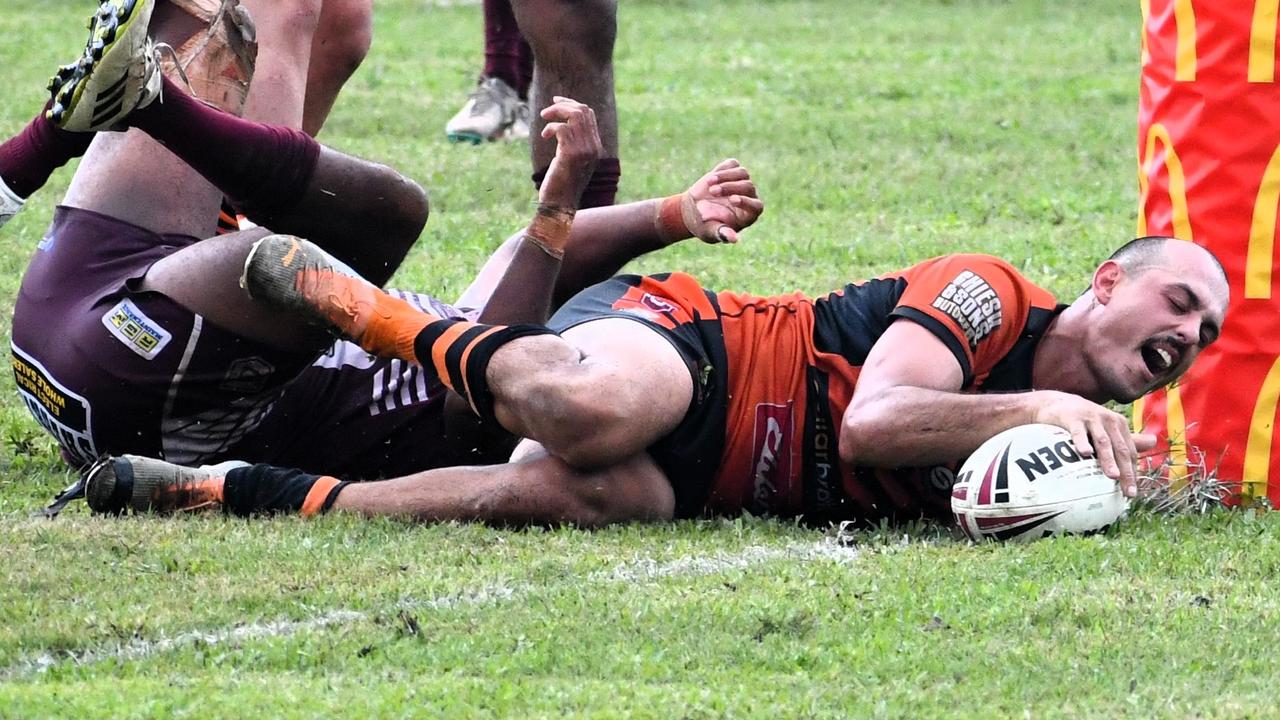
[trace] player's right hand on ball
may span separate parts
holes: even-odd
[[[541,132],[543,139],[555,137],[557,143],[556,152],[544,178],[539,194],[540,203],[567,209],[576,209],[585,188],[603,151],[594,111],[587,105],[565,97],[555,96],[553,104],[540,111],[540,116],[546,123]]]
[[[714,243],[724,242],[735,243],[739,240],[738,232],[753,224],[764,211],[764,204],[758,197],[756,188],[747,169],[735,159],[726,159],[698,180],[686,192],[687,199],[682,209],[686,226],[692,234],[705,242]]]
[[[1139,453],[1151,450],[1155,445],[1155,438],[1150,435],[1130,433],[1128,420],[1124,416],[1074,394],[1054,391],[1040,391],[1046,401],[1039,406],[1034,421],[1060,426],[1070,432],[1076,449],[1083,457],[1096,457],[1103,473],[1119,482],[1122,492],[1129,498],[1137,495],[1137,465]]]

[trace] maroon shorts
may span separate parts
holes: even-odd
[[[436,377],[419,367],[371,357],[348,343],[337,343],[317,359],[315,352],[284,351],[238,337],[159,293],[141,290],[141,280],[153,263],[197,241],[189,236],[161,235],[91,211],[60,206],[24,277],[15,306],[12,334],[12,365],[19,393],[36,420],[57,439],[68,462],[82,466],[105,454],[137,453],[190,465],[230,458],[293,465],[314,472],[372,477],[398,474],[439,464],[443,391]],[[459,315],[457,310],[425,296],[406,294],[408,300],[440,314]]]

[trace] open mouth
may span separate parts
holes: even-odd
[[[1168,374],[1177,365],[1181,358],[1181,350],[1176,344],[1163,340],[1150,340],[1141,346],[1141,353],[1147,368],[1155,378]]]

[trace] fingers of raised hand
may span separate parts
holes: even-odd
[[[757,197],[757,191],[754,183],[749,180],[738,180],[726,181],[722,180],[711,186],[709,191],[711,195],[716,197],[740,195],[750,197]]]
[[[549,139],[553,137],[559,137],[560,132],[568,126],[563,122],[548,122],[542,129],[540,134],[543,139]]]
[[[590,107],[573,99],[560,96],[555,96],[552,103],[540,111],[540,116],[545,120],[565,120],[569,115],[578,114],[593,113]]]
[[[734,195],[729,198],[730,203],[738,212],[734,213],[742,223],[741,227],[745,227],[755,221],[764,212],[764,203],[757,198],[743,195]]]
[[[726,170],[732,168],[739,167],[740,165],[739,160],[732,158],[723,160],[713,168],[713,172],[716,171]]]

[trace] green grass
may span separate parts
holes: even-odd
[[[515,532],[334,517],[246,522],[215,518],[101,520],[77,509],[54,523],[26,516],[68,479],[4,373],[0,386],[0,717],[490,716],[721,717],[1273,717],[1274,687],[1280,516],[1242,513],[1175,519],[1142,517],[1102,537],[1060,539],[1023,546],[967,546],[928,528],[858,534],[843,550],[830,533],[755,518],[608,529]],[[784,2],[622,2],[617,70],[626,200],[672,193],[725,155],[753,168],[769,210],[740,247],[685,245],[635,263],[640,271],[683,268],[716,286],[760,292],[821,291],[934,254],[967,249],[1000,254],[1065,298],[1082,288],[1093,263],[1133,232],[1138,9],[1106,0],[955,0]],[[480,40],[479,8],[378,0],[374,49],[341,98],[322,138],[342,150],[393,164],[430,188],[433,219],[395,284],[454,298],[498,241],[522,222],[531,208],[527,153],[519,146],[449,146],[441,132],[476,70]],[[43,79],[81,44],[82,3],[9,0],[0,20],[1,135],[18,130],[41,104]],[[0,236],[0,333],[6,340],[19,278],[71,174],[67,169]]]

